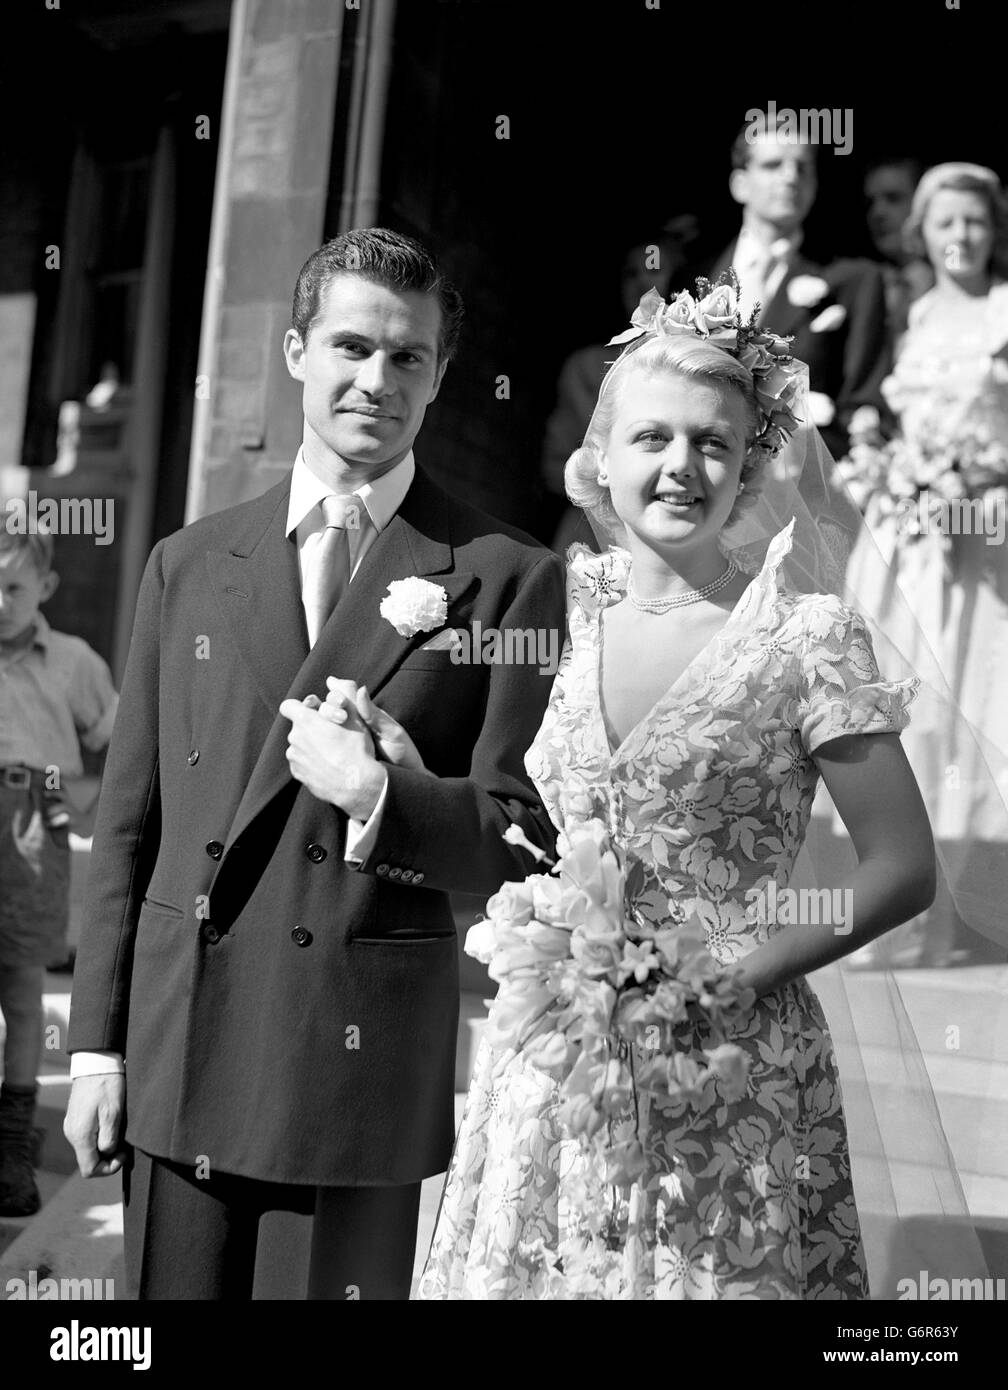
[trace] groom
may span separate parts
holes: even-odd
[[[453,1082],[457,1019],[457,942],[448,893],[488,894],[535,866],[501,837],[511,823],[544,848],[553,833],[522,765],[549,698],[550,680],[535,664],[457,664],[449,629],[564,629],[561,566],[541,545],[446,495],[415,463],[412,446],[456,344],[462,301],[418,242],[380,228],[346,232],[313,253],[301,271],[284,348],[289,372],[303,387],[304,439],[288,478],[259,499],[202,519],[157,544],[146,567],[97,823],[70,1025],[73,1084],[65,1127],[85,1177],[124,1170],[126,1264],[132,1298],[249,1298],[260,1215],[273,1209],[315,1213],[308,1297],[408,1298],[421,1180],[446,1168],[453,1139]],[[352,709],[362,688],[411,735],[420,757],[404,761]],[[389,584],[406,579],[425,601],[384,604]],[[348,697],[342,725],[332,717],[341,692]]]

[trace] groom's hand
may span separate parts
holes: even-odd
[[[314,796],[337,806],[354,819],[366,821],[375,809],[388,775],[375,758],[371,736],[358,717],[354,726],[338,724],[324,707],[315,709],[297,700],[289,699],[280,704],[279,713],[291,721],[286,755],[293,777],[304,785]]]
[[[373,703],[366,688],[351,681],[328,677],[326,682],[329,692],[322,712],[332,711],[331,717],[346,723],[347,727],[359,727],[362,723],[369,730],[381,759],[393,764],[419,771],[427,771],[423,759],[410,735],[401,724]]]
[[[122,1169],[125,1152],[121,1144],[126,1089],[124,1076],[120,1073],[76,1077],[72,1082],[69,1102],[63,1126],[65,1137],[73,1148],[81,1175],[87,1178],[111,1175]]]

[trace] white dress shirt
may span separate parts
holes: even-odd
[[[789,264],[802,243],[803,235],[800,229],[789,238],[780,237],[768,246],[743,225],[736,244],[733,262],[741,287],[739,305],[743,320],[747,320],[757,299],[764,313],[786,276]]]
[[[303,603],[308,579],[316,562],[318,546],[325,526],[321,503],[327,496],[354,497],[362,503],[359,528],[347,528],[350,557],[350,583],[358,571],[360,563],[377,536],[390,522],[400,507],[413,480],[415,467],[412,450],[393,468],[373,482],[363,484],[348,492],[337,492],[313,473],[304,461],[303,451],[299,450],[291,476],[291,487],[286,526],[287,536],[296,532]],[[311,630],[312,615],[307,604],[305,609],[310,645],[314,646],[319,634]]]
[[[347,493],[338,493],[310,470],[299,448],[291,476],[291,486],[285,534],[296,534],[302,595],[312,647],[320,634],[312,630],[314,614],[305,600],[308,589],[306,582],[317,559],[318,545],[325,527],[321,501],[328,496],[354,496],[361,501],[360,527],[346,529],[350,552],[350,583],[354,579],[364,555],[397,512],[413,480],[416,467],[412,451],[384,475]],[[387,794],[387,780],[371,816],[365,824],[351,817],[348,821],[344,860],[355,868],[366,858],[376,838]],[[70,1077],[125,1072],[123,1055],[110,1051],[76,1051],[71,1056]]]

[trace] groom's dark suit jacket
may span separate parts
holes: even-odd
[[[99,809],[70,1022],[69,1050],[115,1049],[126,1053],[128,1141],[147,1152],[189,1164],[205,1155],[211,1170],[288,1183],[365,1186],[414,1182],[446,1168],[453,1139],[453,1084],[458,1006],[457,944],[448,891],[487,894],[534,869],[529,853],[506,844],[501,833],[514,821],[540,846],[553,847],[553,831],[522,765],[548,701],[552,678],[532,665],[454,665],[447,650],[421,651],[433,632],[402,638],[378,612],[389,581],[420,575],[447,590],[449,626],[564,630],[561,562],[528,537],[450,498],[419,470],[398,513],[376,540],[310,653],[301,603],[296,544],[284,536],[290,480],[256,500],[198,521],[156,545],[146,568]],[[290,723],[276,712],[283,698],[325,693],[327,675],[356,679],[410,732],[433,776],[393,766],[375,849],[356,871],[343,862],[347,817],[291,779],[285,754]]]
[[[866,404],[885,412],[880,387],[891,366],[886,327],[886,310],[884,282],[879,268],[866,260],[840,260],[823,266],[797,253],[791,257],[785,276],[761,315],[761,323],[776,334],[795,337],[790,351],[809,366],[810,389],[830,396],[836,407],[836,420],[820,430],[834,457],[841,457],[847,450],[846,426],[855,409]],[[811,276],[826,281],[829,291],[813,306],[796,305],[788,297],[788,287],[798,276]],[[736,246],[735,241],[701,272],[713,279],[732,264]],[[835,327],[816,330],[812,325],[833,305],[842,310],[842,319]]]

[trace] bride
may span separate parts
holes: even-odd
[[[611,1297],[642,1299],[865,1298],[868,1284],[834,1049],[820,1004],[805,977],[925,909],[935,893],[934,851],[927,814],[900,742],[915,682],[884,679],[862,619],[829,592],[803,592],[787,579],[799,544],[793,521],[785,518],[748,573],[728,557],[733,527],[769,478],[783,476],[777,448],[787,431],[781,339],[765,351],[723,330],[735,303],[723,285],[696,306],[688,295],[667,306],[652,292],[634,316],[638,331],[605,379],[586,440],[567,465],[568,492],[614,545],[599,557],[574,546],[568,572],[569,637],[545,718],[526,764],[558,830],[594,816],[603,820],[649,890],[634,907],[655,930],[700,917],[712,956],[755,993],[755,1003],[730,1038],[749,1058],[748,1088],[718,1129],[656,1105],[640,1112],[645,1171],[622,1197],[618,1237],[609,1237],[618,1273]],[[547,1272],[568,1263],[584,1211],[616,1199],[600,1174],[558,1126],[555,1084],[519,1052],[501,1055],[482,1043],[419,1296],[425,1299],[517,1299],[550,1296]],[[756,909],[753,897],[789,884],[820,779],[849,831],[858,859],[844,884],[854,908],[849,922],[784,925]],[[683,1034],[683,1045],[700,1059],[706,1040],[700,1024]]]

